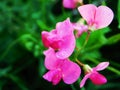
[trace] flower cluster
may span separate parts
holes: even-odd
[[[68,18],[64,21],[63,22],[59,22],[56,24],[56,28],[50,31],[51,32],[43,31],[42,34],[42,39],[43,45],[47,48],[48,48],[45,52],[44,50],[45,60],[45,66],[48,70],[48,71],[44,76],[43,74],[43,78],[54,84],[52,85],[55,85],[59,83],[62,79],[66,84],[71,84],[75,82],[79,78],[81,73],[81,69],[77,62],[72,62],[74,61],[69,59],[69,58],[72,54],[73,53],[76,46],[76,38],[80,37],[82,33],[90,31],[98,30],[98,29],[106,27],[110,24],[113,18],[113,13],[111,9],[106,6],[102,6],[96,7],[97,6],[90,4],[86,4],[88,5],[83,5],[78,7],[78,10],[82,17],[87,23],[86,25],[84,24],[78,23],[80,22],[72,23],[70,20],[70,18]],[[87,79],[88,79],[89,77],[93,84],[99,85],[103,84],[107,82],[107,80],[104,76],[97,72],[98,71],[105,69],[109,64],[109,62],[103,62],[99,64],[96,67],[92,68],[88,65],[87,64],[83,64],[82,67],[84,71],[85,75],[85,77],[81,80],[80,87],[83,87]],[[72,8],[72,9],[77,7],[77,3],[82,3],[82,0],[63,0],[63,6],[67,8]],[[73,34],[76,29],[77,33]]]

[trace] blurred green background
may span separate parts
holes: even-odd
[[[72,85],[67,85],[65,84],[61,81],[58,85],[54,86],[50,83],[43,79],[42,77],[47,71],[45,67],[44,66],[44,57],[43,52],[45,49],[41,41],[41,32],[44,30],[49,31],[55,28],[56,23],[64,20],[68,17],[70,17],[71,21],[76,21],[81,17],[76,8],[75,10],[65,9],[62,5],[62,0],[0,0],[0,90],[111,90],[115,89],[116,90],[120,90],[120,55],[120,4],[120,0],[83,0],[85,4],[90,3],[92,3],[96,5],[106,5],[112,9],[114,13],[114,19],[110,26],[101,30],[96,31],[92,33],[89,39],[88,43],[84,49],[78,57],[82,62],[87,63],[91,66],[96,66],[99,62],[106,61],[110,61],[110,66],[105,70],[100,72],[108,79],[108,83],[104,85],[98,86],[93,85],[89,79],[84,87],[82,88],[79,87],[80,79],[75,83]],[[83,34],[78,40],[77,38],[77,42],[78,48],[82,46],[85,39],[86,34]],[[83,72],[81,76],[82,78],[83,76]]]

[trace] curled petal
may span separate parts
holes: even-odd
[[[85,75],[80,84],[81,89],[84,85],[87,79],[90,77],[91,73],[89,73]]]
[[[55,70],[53,70],[48,72],[44,75],[43,76],[44,79],[48,80],[48,81],[53,83],[53,85],[55,85],[59,83],[61,79],[61,71],[57,69]]]
[[[108,67],[109,63],[110,62],[103,62],[97,65],[97,66],[92,69],[98,71],[99,71],[103,70]]]
[[[65,60],[61,68],[62,70],[62,75],[63,81],[67,84],[71,84],[75,82],[79,77],[81,73],[81,70],[79,66],[75,63],[69,60]]]
[[[58,49],[61,43],[61,39],[58,37],[56,33],[58,32],[55,30],[50,31],[52,32],[43,31],[42,34],[42,41],[45,47],[49,48],[50,47],[54,49]]]
[[[107,80],[103,75],[98,73],[99,72],[93,72],[90,77],[90,79],[92,82],[93,83],[96,85],[101,85],[106,83],[107,81]]]

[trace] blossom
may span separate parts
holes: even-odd
[[[84,1],[82,0],[63,0],[63,6],[66,8],[72,9],[76,8],[76,7],[78,3],[82,3]]]
[[[65,20],[65,21],[57,23],[56,28],[57,29],[55,29],[50,32],[44,31],[42,33],[42,41],[45,47],[49,48],[50,47],[54,49],[55,51],[56,49],[56,56],[61,59],[67,58],[68,57],[73,53],[75,46],[75,39],[73,31],[74,33],[74,29],[72,23],[71,23],[69,18]]]
[[[66,84],[71,84],[73,83],[79,78],[81,71],[80,67],[75,63],[71,61],[68,59],[58,59],[55,55],[55,51],[51,48],[48,49],[48,50],[44,52],[45,56],[45,66],[49,71],[44,75],[43,76],[44,79],[48,80],[48,81],[53,83],[53,85],[55,85],[59,83],[62,78],[63,80]]]
[[[113,18],[114,15],[112,11],[109,7],[105,6],[101,6],[97,7],[96,6],[91,4],[86,4],[88,5],[85,5],[78,7],[78,10],[81,15],[86,21],[89,26],[89,27],[92,31],[92,28],[94,30],[106,27],[112,22]]]
[[[73,23],[74,30],[76,30],[77,31],[75,35],[77,39],[79,36],[80,38],[80,36],[83,32],[87,32],[88,30],[88,26],[86,25],[80,24],[78,21],[77,23]]]
[[[103,70],[108,67],[109,63],[110,62],[103,62],[99,64],[95,67],[93,68],[89,67],[91,66],[85,65],[84,64],[85,74],[86,74],[82,80],[80,84],[80,87],[83,87],[87,79],[88,79],[89,77],[92,82],[93,83],[96,85],[98,85],[105,84],[107,81],[107,79],[101,74],[96,71],[100,71]]]

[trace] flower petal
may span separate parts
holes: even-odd
[[[43,31],[42,34],[42,41],[45,47],[50,48],[48,47],[52,47],[54,49],[58,49],[60,45],[61,41],[59,37],[58,37],[56,33],[58,31],[54,30],[50,31],[52,32]]]
[[[95,5],[91,4],[88,4],[78,7],[78,10],[82,17],[87,21],[88,25],[90,25],[93,21],[94,23],[94,18],[97,7]]]
[[[54,49],[50,48],[48,50],[44,51],[45,57],[45,67],[50,70],[52,70],[58,68],[59,67],[58,63],[59,64],[63,63],[63,60],[61,60],[56,57]]]
[[[76,35],[76,38],[80,37],[80,36],[83,32],[87,32],[88,28],[88,26],[87,25],[83,25],[78,22],[79,23],[73,23],[74,29],[77,31],[75,37]]]
[[[44,31],[41,33],[43,45],[48,48],[50,43],[47,39],[47,38],[49,34],[49,32],[45,31]]]
[[[56,52],[57,59],[58,58],[63,59],[67,58],[73,53],[75,46],[75,39],[74,35],[68,35],[70,36],[66,36],[64,39],[64,41],[63,41],[61,46],[58,52]]]
[[[90,77],[90,79],[92,82],[93,83],[96,85],[98,85],[105,84],[107,81],[107,79],[101,74],[97,72],[93,72]]]
[[[55,85],[59,83],[61,79],[61,71],[57,69],[56,70],[52,70],[48,72],[44,75],[43,76],[44,79],[48,80],[48,81],[53,83],[53,85]]]
[[[78,0],[63,0],[63,5],[65,8],[69,8],[72,9],[76,7],[77,2],[76,1]]]
[[[56,51],[56,56],[61,59],[63,59],[67,58],[73,53],[75,46],[75,41],[74,32],[73,34],[74,29],[72,24],[69,19],[69,18],[63,22],[58,23],[56,27],[56,29],[58,33],[58,37],[62,38],[61,44],[62,43],[58,51],[57,53]]]
[[[87,79],[90,77],[91,73],[89,73],[85,75],[80,84],[80,88],[82,88],[84,85]]]
[[[63,81],[67,84],[71,84],[75,82],[79,77],[81,73],[81,70],[79,66],[75,63],[69,60],[65,60],[61,68],[62,70],[62,75]]]
[[[73,34],[73,28],[74,30],[72,23],[70,22],[70,18],[67,18],[65,21],[57,23],[56,26],[56,28],[58,36],[59,37],[63,38],[65,36]]]
[[[95,21],[97,24],[97,29],[106,27],[107,26],[112,22],[114,15],[111,9],[106,6],[99,6],[97,9],[95,17]]]
[[[49,81],[50,82],[51,82],[54,74],[53,75],[53,71],[51,71],[47,72],[47,73],[43,75],[43,78]]]
[[[98,71],[99,71],[103,70],[108,67],[109,63],[110,62],[101,62],[101,63],[97,65],[97,66],[92,69]]]

